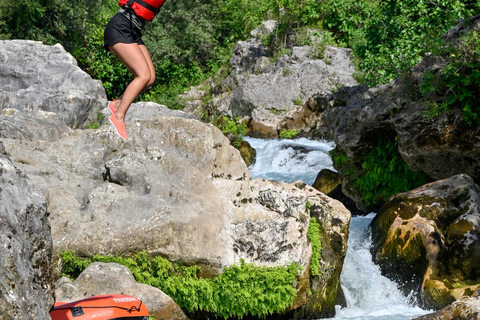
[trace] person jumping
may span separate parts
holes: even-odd
[[[108,107],[112,114],[109,119],[119,135],[126,140],[128,139],[125,126],[125,116],[130,106],[139,94],[143,92],[155,82],[155,70],[149,53],[142,39],[142,31],[147,21],[151,21],[158,13],[165,0],[120,0],[119,4],[121,8],[110,20],[106,26],[104,33],[104,46],[107,51],[112,51],[125,65],[133,74],[134,78],[127,87],[122,95],[109,103]]]

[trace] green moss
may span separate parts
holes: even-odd
[[[311,276],[321,276],[320,268],[321,268],[320,262],[321,258],[322,246],[320,232],[320,226],[315,217],[311,217],[307,232],[307,237],[312,244],[312,256],[310,266],[310,272]]]
[[[280,313],[293,304],[297,291],[293,286],[294,280],[300,268],[294,263],[289,266],[281,267],[262,267],[244,263],[224,268],[223,273],[211,279],[200,278],[201,270],[198,266],[186,266],[174,265],[166,259],[159,257],[152,257],[142,252],[131,258],[108,256],[96,256],[84,259],[77,257],[71,252],[64,252],[60,254],[62,261],[62,275],[75,278],[91,263],[95,261],[106,262],[115,262],[127,266],[132,272],[137,281],[159,288],[179,304],[182,309],[188,312],[205,311],[224,318],[235,317],[241,318],[248,315],[263,317],[275,313]]]

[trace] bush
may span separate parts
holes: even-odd
[[[364,0],[330,0],[323,3],[323,9],[326,14],[324,25],[352,48],[354,52],[357,67],[369,84],[388,83],[407,70],[421,59],[426,52],[432,51],[439,47],[443,34],[455,24],[458,19],[468,18],[480,9],[478,1],[445,0],[441,1],[395,0],[376,1]]]
[[[166,259],[159,257],[151,257],[144,252],[140,252],[132,258],[96,255],[92,259],[76,257],[71,251],[61,253],[62,265],[62,274],[71,278],[76,278],[91,262],[98,261],[106,263],[113,262],[127,266],[132,272],[136,281],[157,287],[171,297],[184,310],[188,312],[205,311],[224,318],[235,317],[241,318],[248,315],[264,317],[270,314],[282,312],[288,307],[292,305],[297,293],[293,286],[294,280],[299,270],[296,264],[284,267],[262,267],[244,263],[224,268],[223,273],[211,279],[200,279],[201,268],[194,266],[188,266],[174,265]]]
[[[444,89],[442,93],[446,96],[446,101],[441,102],[431,101],[432,115],[442,112],[447,112],[453,108],[459,108],[463,110],[464,119],[469,125],[480,124],[480,84],[480,31],[473,30],[463,38],[458,46],[452,46],[446,47],[444,53],[449,59],[449,63],[437,74],[427,73],[423,79],[422,88],[422,93],[425,95],[440,89]]]

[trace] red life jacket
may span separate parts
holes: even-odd
[[[119,0],[119,4],[122,8],[126,4],[133,9],[136,15],[143,19],[148,21],[152,20],[159,11],[165,0]]]

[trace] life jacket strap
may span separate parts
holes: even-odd
[[[131,7],[134,2],[138,3],[139,4],[152,12],[156,15],[157,15],[160,9],[161,8],[156,8],[153,6],[149,4],[142,0],[128,0],[127,3],[130,7]]]

